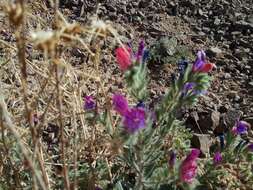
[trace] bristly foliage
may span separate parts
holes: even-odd
[[[177,39],[174,37],[168,38],[170,37],[162,37],[160,40],[156,41],[152,44],[151,43],[150,53],[150,57],[149,62],[152,63],[156,63],[160,65],[167,64],[174,64],[178,62],[182,57],[191,59],[194,57],[193,56],[190,50],[184,45],[179,45]]]
[[[148,96],[147,87],[148,81],[147,72],[147,68],[146,63],[142,63],[142,64],[135,65],[132,69],[125,72],[125,77],[130,94],[138,100],[146,100]]]
[[[146,116],[145,126],[140,128],[134,133],[130,133],[123,129],[125,128],[118,126],[115,134],[122,140],[120,140],[124,145],[123,152],[119,157],[118,164],[122,167],[126,164],[128,169],[127,171],[134,174],[134,181],[129,181],[121,176],[120,175],[115,178],[115,184],[121,184],[123,189],[128,189],[130,185],[134,189],[161,189],[165,186],[177,187],[180,181],[179,176],[179,162],[176,160],[176,169],[172,174],[168,162],[168,152],[173,151],[184,152],[190,148],[189,140],[191,136],[189,132],[183,128],[182,123],[176,119],[175,114],[181,106],[194,104],[197,100],[197,97],[201,95],[203,91],[206,91],[209,86],[210,78],[207,73],[197,72],[193,71],[192,66],[189,65],[184,72],[173,84],[170,90],[165,95],[161,103],[156,106],[155,110],[149,110],[148,107],[144,107],[144,109]],[[128,88],[133,96],[138,100],[145,100],[148,96],[147,90],[146,69],[145,63],[138,63],[136,62],[124,72]],[[194,170],[196,173],[196,162],[194,162]],[[141,118],[135,118],[137,123]],[[124,122],[126,116],[122,116]],[[189,182],[195,179],[189,178]]]

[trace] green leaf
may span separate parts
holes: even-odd
[[[114,190],[124,190],[120,181],[118,181],[113,189]]]

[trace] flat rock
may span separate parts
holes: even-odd
[[[207,132],[208,130],[211,131],[215,130],[215,128],[219,125],[220,117],[220,112],[216,111],[211,111],[213,112],[205,112],[199,113],[199,119],[198,123],[202,131],[203,132]]]
[[[211,47],[211,48],[206,51],[208,52],[206,52],[208,56],[212,57],[216,57],[222,54],[222,50],[220,48],[216,47]]]
[[[201,150],[202,156],[204,156],[209,155],[209,151],[210,147],[212,144],[212,139],[210,135],[206,134],[194,134],[191,140],[191,143],[194,148],[197,148]]]

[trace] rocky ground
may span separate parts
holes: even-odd
[[[253,125],[253,40],[253,2],[250,0],[233,0],[229,1],[223,0],[176,0],[172,1],[162,0],[141,0],[137,1],[113,0],[101,0],[99,4],[95,1],[82,1],[62,1],[60,5],[63,11],[67,11],[70,19],[85,23],[91,15],[97,13],[100,18],[104,20],[109,20],[116,24],[118,31],[125,35],[135,43],[142,37],[148,45],[165,36],[173,36],[177,38],[180,44],[183,44],[192,49],[194,53],[198,49],[205,49],[210,60],[217,65],[217,69],[212,73],[213,79],[212,85],[208,92],[195,107],[190,109],[183,113],[186,120],[186,125],[191,128],[197,133],[204,133],[209,135],[198,136],[197,134],[194,144],[206,144],[209,140],[210,136],[219,135],[225,130],[232,127],[238,118],[244,119]],[[152,96],[155,98],[161,96],[169,86],[171,81],[171,75],[176,66],[166,65],[156,70],[150,69]]]

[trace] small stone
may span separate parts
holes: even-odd
[[[207,51],[207,55],[212,57],[216,57],[220,55],[222,52],[222,50],[220,48],[216,47],[212,47],[208,50]]]
[[[219,112],[222,113],[226,113],[228,111],[229,107],[228,105],[223,105],[225,106],[221,106],[219,109]]]
[[[228,98],[234,99],[236,97],[237,93],[236,91],[230,91],[227,96],[228,96]]]
[[[239,95],[237,95],[234,97],[234,101],[238,102],[239,100],[240,102],[240,98],[241,99]]]
[[[225,79],[230,79],[231,78],[231,74],[229,73],[225,73],[224,76]]]
[[[225,120],[229,128],[231,128],[235,125],[236,121],[240,118],[242,114],[241,112],[237,110],[231,110],[233,109],[229,110],[225,116]]]
[[[253,125],[253,116],[245,118],[243,120],[250,124],[252,127]]]
[[[204,14],[202,10],[203,9],[199,9],[198,11],[199,15],[203,16],[202,15]]]
[[[232,32],[231,33],[231,34],[236,36],[241,34],[241,32],[239,31],[234,31]]]
[[[214,23],[215,25],[219,25],[221,21],[219,18],[215,18]]]
[[[253,81],[252,81],[248,83],[249,85],[253,87]]]
[[[220,119],[220,112],[216,111],[212,111],[211,113],[207,112],[203,112],[199,113],[199,120],[198,122],[199,126],[203,132],[207,132],[207,130],[211,130],[211,131],[215,130],[215,128],[219,125]]]

